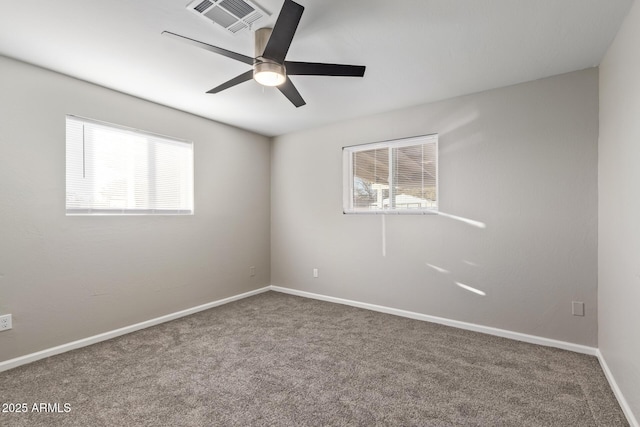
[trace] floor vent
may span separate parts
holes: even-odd
[[[235,34],[251,27],[270,15],[270,14],[249,0],[195,0],[186,7],[188,9],[200,16],[223,27],[233,34]]]

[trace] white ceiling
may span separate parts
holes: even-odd
[[[40,66],[161,104],[270,136],[283,134],[328,123],[504,86],[599,65],[633,0],[296,0],[306,8],[287,58],[293,61],[341,63],[367,66],[365,78],[294,76],[290,77],[308,104],[297,109],[275,88],[263,88],[252,80],[216,95],[206,94],[208,90],[251,68],[247,65],[160,35],[166,30],[253,57],[253,33],[234,35],[186,10],[187,0],[0,0],[0,54]],[[284,0],[253,0],[273,15],[270,21],[259,26],[272,26]]]

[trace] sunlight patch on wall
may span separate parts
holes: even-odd
[[[479,295],[482,296],[486,296],[486,294],[485,292],[472,287],[465,284],[459,282],[455,282],[455,284],[461,288]]]
[[[451,273],[447,270],[437,266],[427,263],[426,264],[427,266],[431,268],[440,273],[444,274],[448,274]]]
[[[437,214],[444,217],[459,221],[478,228],[485,229],[486,229],[486,224],[482,222],[462,217],[449,214],[442,212],[438,212]]]

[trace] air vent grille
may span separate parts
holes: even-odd
[[[244,22],[245,22],[250,25],[257,21],[263,17],[263,15],[258,12],[256,12],[244,18]]]
[[[243,1],[241,0],[224,0],[220,2],[220,5],[239,18],[243,18],[248,15],[255,10],[255,9]]]
[[[201,13],[209,7],[213,5],[213,3],[212,2],[208,0],[204,0],[193,9]]]
[[[232,25],[227,28],[230,32],[234,33],[234,34],[248,27],[242,21],[238,21],[236,24]]]
[[[249,0],[195,0],[186,7],[188,9],[202,17],[223,27],[233,34],[238,33],[245,29],[250,28],[264,18],[271,15]]]
[[[237,22],[237,18],[234,17],[219,7],[214,7],[204,14],[204,15],[210,19],[215,23],[221,25],[226,28],[232,25]]]

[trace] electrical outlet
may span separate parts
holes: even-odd
[[[313,271],[313,276],[314,278],[318,278],[319,277],[319,273],[317,268],[314,268]]]
[[[255,272],[255,266],[250,266],[249,269],[250,277],[254,277],[256,273]]]
[[[0,331],[3,331],[12,329],[12,319],[11,314],[6,314],[8,315],[1,315],[0,318]]]
[[[575,316],[584,316],[585,314],[584,302],[580,302],[574,301],[572,303],[572,314]]]

